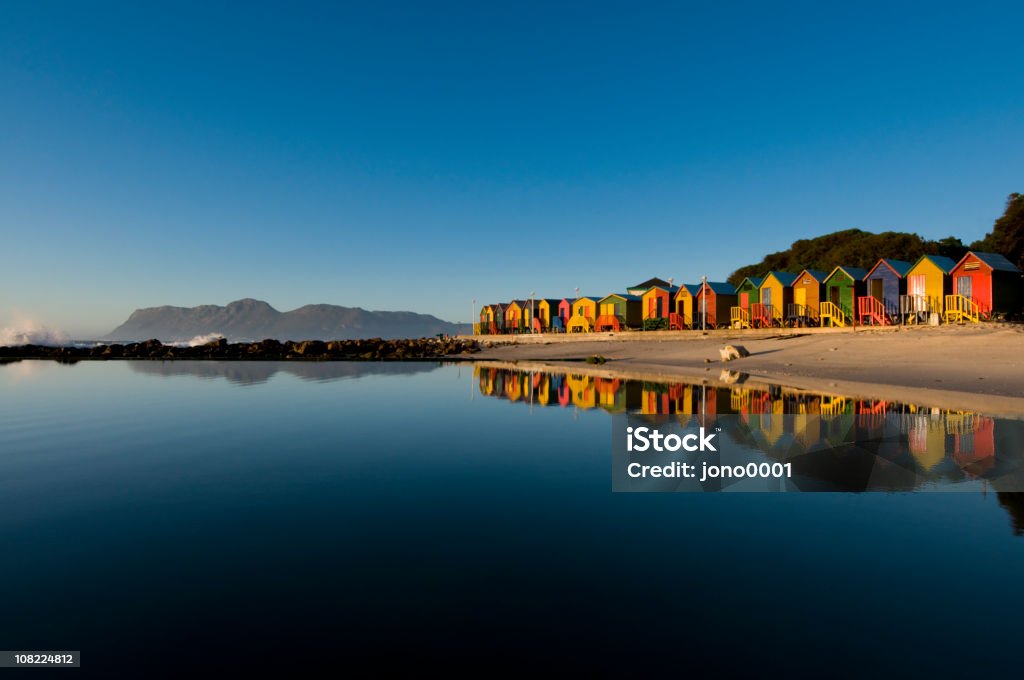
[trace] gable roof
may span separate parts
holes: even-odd
[[[918,266],[923,261],[928,260],[938,268],[945,274],[949,274],[951,270],[958,264],[950,258],[942,256],[925,254],[916,260],[910,269],[912,270]]]
[[[834,268],[825,279],[825,283],[834,276],[837,271],[841,271],[855,282],[864,280],[869,272],[863,268],[846,266],[841,265]]]
[[[795,280],[801,278],[804,274],[808,274],[813,278],[819,283],[823,283],[826,279],[829,274],[820,270],[812,269],[805,269],[797,275]]]
[[[786,272],[776,271],[772,270],[767,274],[759,287],[763,287],[767,282],[768,278],[774,278],[785,287],[791,286],[796,279],[796,275]]]
[[[1021,272],[1018,268],[1003,255],[995,253],[987,253],[970,251],[954,267],[959,267],[968,257],[972,255],[995,271]]]
[[[597,296],[583,295],[573,300],[572,304],[581,300],[587,299],[589,300],[598,301],[605,296]]]
[[[737,287],[737,289],[742,287],[745,283],[749,281],[754,288],[760,288],[761,284],[763,283],[764,277],[745,277],[740,283]]]
[[[717,282],[709,281],[706,282],[708,287],[713,293],[718,294],[732,295],[736,294],[736,288],[727,282]]]
[[[685,290],[691,295],[695,295],[699,292],[700,288],[700,284],[682,284],[676,292],[675,297],[677,297]]]
[[[679,290],[679,286],[674,285],[670,286],[667,285],[663,286],[657,285],[659,286],[652,286],[648,288],[644,291],[642,295],[645,295],[652,290],[660,290],[665,291],[672,295],[676,294]]]
[[[634,295],[626,293],[614,293],[607,295],[601,299],[601,301],[605,300],[609,298],[614,297],[622,299],[628,301],[641,301],[641,297]]]
[[[670,286],[669,282],[656,277],[654,277],[638,284],[627,287],[627,291],[642,290],[657,286],[667,288]]]
[[[539,305],[543,302],[547,302],[549,306],[558,306],[562,300],[558,299],[540,298],[536,298],[535,303]]]
[[[865,277],[866,278],[872,274],[879,266],[884,264],[901,278],[904,278],[911,267],[910,263],[900,260],[882,258],[870,269]]]

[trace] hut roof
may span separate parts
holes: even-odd
[[[834,276],[837,271],[841,271],[855,281],[862,281],[867,276],[868,271],[862,268],[846,266],[836,266],[826,278],[826,281]]]
[[[792,286],[796,279],[796,275],[787,272],[775,271],[771,271],[766,275],[765,280],[769,277],[773,277],[784,286]],[[764,285],[764,281],[762,281],[762,286]]]
[[[602,301],[609,298],[614,297],[620,298],[629,301],[642,301],[642,297],[626,293],[613,293],[608,295],[601,299]]]
[[[650,288],[657,287],[667,288],[670,286],[669,282],[656,277],[635,285],[627,287],[627,291],[631,294],[636,294],[632,291],[645,291]]]
[[[867,274],[866,276],[870,276],[880,265],[884,264],[894,271],[900,278],[905,277],[907,273],[911,268],[911,264],[905,261],[892,259],[883,258],[878,261]]]
[[[822,283],[826,280],[830,273],[819,270],[813,269],[806,269],[796,276],[799,278],[804,274],[807,274],[811,276],[820,283]]]
[[[716,294],[732,295],[736,293],[736,288],[727,282],[719,282],[707,281],[707,286]]]
[[[928,260],[940,269],[943,273],[948,274],[957,264],[953,259],[942,256],[932,255],[922,255],[912,266],[911,270],[924,260]]]
[[[995,253],[972,252],[965,255],[961,262],[963,262],[968,256],[973,254],[975,257],[987,265],[995,271],[1001,271],[1020,272],[1020,269],[1011,262],[1003,255]]]
[[[695,295],[699,292],[700,288],[700,284],[683,284],[676,290],[676,296],[681,293],[683,289],[687,290],[691,295]]]
[[[743,281],[742,280],[737,288],[742,287],[745,283],[749,281],[752,286],[756,288],[759,288],[763,282],[764,277],[746,277]]]

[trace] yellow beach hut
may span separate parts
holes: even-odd
[[[929,321],[932,314],[937,314],[939,319],[943,313],[945,296],[952,292],[950,272],[956,267],[956,262],[947,257],[931,255],[922,255],[907,272],[907,293],[901,301],[900,309],[905,321],[912,323]]]
[[[567,326],[567,332],[592,332],[597,317],[598,303],[601,298],[597,296],[585,296],[576,299],[572,304],[572,315],[569,320]]]

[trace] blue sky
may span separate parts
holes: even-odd
[[[909,3],[295,3],[287,5],[8,2],[0,4],[0,327],[30,318],[81,336],[109,331],[138,306],[216,304],[253,296],[284,310],[311,303],[413,310],[466,321],[471,302],[615,290],[653,275],[684,281],[722,277],[795,239],[846,228],[911,230],[933,238],[953,234],[972,241],[989,230],[1010,191],[1024,191],[1024,58],[1019,36],[1024,3]]]

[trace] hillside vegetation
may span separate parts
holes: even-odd
[[[728,281],[737,286],[746,276],[760,276],[771,270],[798,273],[806,268],[828,271],[839,264],[870,269],[881,257],[913,262],[924,254],[936,254],[958,260],[969,250],[1002,253],[1024,270],[1024,194],[1014,193],[1009,196],[1004,214],[995,223],[992,231],[984,238],[966,246],[959,238],[952,236],[936,241],[929,240],[912,233],[889,231],[876,234],[857,229],[839,231],[814,238],[795,241],[789,249],[767,255],[761,262],[740,267],[728,277]]]

